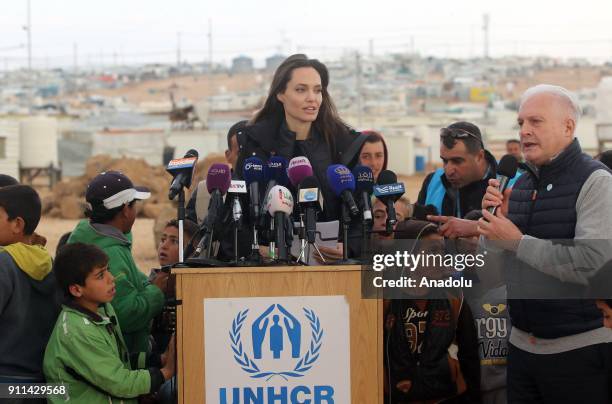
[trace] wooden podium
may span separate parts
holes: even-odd
[[[382,300],[361,298],[361,267],[357,265],[344,266],[247,267],[215,268],[180,268],[171,270],[176,276],[176,296],[182,303],[177,309],[177,367],[179,404],[205,403],[205,358],[204,339],[206,323],[204,316],[203,299],[213,298],[275,297],[343,295],[349,306],[350,340],[350,394],[352,403],[370,404],[383,402],[383,351]]]

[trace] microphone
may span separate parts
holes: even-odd
[[[290,160],[289,165],[287,171],[288,177],[292,185],[297,188],[304,178],[311,176],[313,176],[313,171],[312,166],[310,162],[305,156],[294,157],[294,158]]]
[[[271,189],[266,198],[265,204],[265,208],[274,219],[275,235],[275,239],[278,250],[278,261],[284,262],[288,262],[288,252],[285,228],[288,215],[292,213],[294,204],[291,192],[285,186],[276,185]]]
[[[281,156],[273,156],[268,160],[267,167],[268,185],[267,190],[271,189],[275,185],[279,185],[286,186],[289,182],[287,173],[288,163],[287,159]],[[269,184],[274,183],[271,185]]]
[[[234,238],[233,242],[234,258],[234,264],[238,265],[239,261],[238,242],[238,231],[241,225],[243,214],[240,199],[241,195],[247,194],[246,182],[241,180],[232,180],[228,191],[228,195],[231,195],[232,211],[232,219],[234,224],[233,228]]]
[[[497,178],[501,184],[498,188],[502,194],[506,189],[510,180],[515,176],[518,168],[518,161],[513,155],[507,154],[502,157],[497,167]],[[492,206],[486,209],[491,213],[495,214],[497,207]]]
[[[386,233],[391,234],[395,225],[397,224],[397,218],[394,204],[405,192],[404,183],[398,183],[396,174],[392,171],[388,170],[383,170],[379,175],[377,185],[374,186],[374,195],[385,204],[387,210]]]
[[[300,206],[300,209],[304,216],[305,238],[309,244],[314,244],[315,242],[317,215],[321,208],[321,193],[319,183],[316,177],[312,176],[308,176],[301,181],[298,188],[298,202]]]
[[[352,171],[356,184],[356,193],[363,215],[364,222],[371,223],[373,218],[372,214],[371,199],[374,183],[372,171],[368,166],[358,165]]]
[[[218,221],[223,211],[223,197],[227,192],[231,183],[231,177],[230,168],[227,164],[215,163],[209,169],[207,174],[206,185],[208,191],[211,196],[206,217],[202,223],[200,231],[203,235],[195,251],[199,258],[204,247],[206,247],[206,258],[210,258],[215,225]]]
[[[232,217],[234,222],[239,222],[242,218],[242,209],[240,201],[240,196],[247,193],[246,182],[241,180],[231,180],[231,182],[228,191],[228,195],[232,195]]]
[[[257,219],[261,216],[260,204],[261,196],[260,198],[259,187],[264,179],[264,165],[262,160],[255,156],[253,156],[245,160],[243,170],[245,180],[249,189],[250,205],[250,216],[253,224],[257,223]]]
[[[195,149],[189,149],[183,158],[171,160],[168,164],[166,171],[170,173],[174,177],[170,187],[168,196],[170,200],[173,200],[180,191],[184,188],[190,188],[193,176],[199,155]]]
[[[330,187],[337,196],[341,198],[343,202],[348,208],[351,216],[356,216],[359,214],[359,210],[351,193],[355,190],[355,179],[352,173],[346,166],[338,164],[330,165],[327,169],[327,177]]]

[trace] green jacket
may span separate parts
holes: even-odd
[[[112,303],[117,315],[129,352],[148,352],[148,341],[152,319],[161,312],[164,302],[164,295],[159,288],[151,284],[143,273],[138,270],[131,253],[131,233],[123,234],[113,226],[101,224],[92,224],[87,220],[82,220],[78,224],[69,238],[68,243],[78,242],[97,245],[109,256],[109,269],[115,278],[116,293]]]
[[[136,397],[158,389],[163,379],[158,369],[150,369],[132,370],[128,351],[121,334],[121,329],[117,322],[113,308],[110,304],[101,305],[96,314],[74,304],[70,303],[63,306],[50,338],[44,355],[43,370],[48,383],[61,383],[67,385],[67,395],[48,398],[50,403],[86,403],[90,404],[129,403],[137,403]]]

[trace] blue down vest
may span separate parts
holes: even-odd
[[[574,239],[577,216],[576,207],[577,198],[586,179],[595,171],[604,168],[602,164],[583,153],[576,138],[563,152],[548,165],[542,166],[538,173],[528,169],[515,184],[510,197],[508,218],[526,235],[559,242]],[[563,300],[541,299],[515,299],[509,301],[512,325],[539,338],[556,338],[585,332],[602,326],[602,313],[596,308],[594,300],[567,299]],[[541,284],[552,285],[562,294],[565,289],[579,287],[561,281],[526,265],[514,261],[511,268],[507,268],[507,273],[510,278],[527,280],[534,285]],[[509,296],[512,296],[512,288],[518,288],[518,284],[509,281],[508,288]]]

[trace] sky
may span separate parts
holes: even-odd
[[[191,63],[209,61],[209,30],[212,24],[212,57],[214,62],[229,63],[234,56],[245,55],[255,58],[256,65],[261,66],[265,57],[279,52],[286,55],[299,52],[324,60],[331,60],[347,52],[358,50],[366,56],[372,51],[376,55],[398,52],[416,51],[425,56],[466,58],[483,55],[483,15],[488,14],[490,19],[489,52],[492,57],[545,55],[564,58],[586,58],[597,64],[612,60],[612,0],[583,0],[570,7],[557,0],[418,0],[310,0],[306,2],[291,0],[103,0],[31,0],[32,63],[34,68],[69,67],[76,61],[78,66],[152,63],[177,63],[177,48],[181,48],[180,59]],[[27,0],[0,0],[3,4],[0,19],[0,70],[27,66],[26,34]]]

